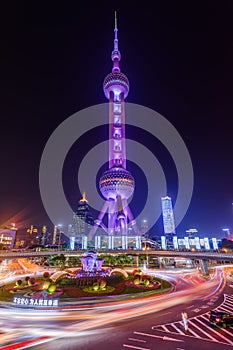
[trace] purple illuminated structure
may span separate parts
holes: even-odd
[[[97,253],[92,251],[90,251],[86,253],[80,258],[82,265],[82,269],[78,271],[76,277],[78,278],[82,277],[105,276],[109,274],[109,270],[102,269],[102,265],[105,259],[97,258]]]
[[[120,70],[120,62],[121,56],[118,48],[117,23],[116,15],[115,13],[114,44],[114,50],[112,51],[111,58],[113,62],[112,72],[108,74],[104,80],[103,85],[104,94],[109,101],[109,170],[103,173],[100,179],[99,186],[101,193],[106,200],[93,229],[91,233],[92,238],[99,226],[107,233],[108,239],[108,248],[113,249],[115,245],[114,242],[114,237],[121,238],[121,249],[127,249],[129,236],[134,237],[135,246],[140,250],[141,242],[135,220],[128,205],[127,200],[133,195],[135,184],[134,179],[130,172],[126,169],[126,155],[125,132],[125,107],[124,103],[129,91],[129,82],[127,77]],[[100,237],[95,236],[95,248],[100,248]],[[106,212],[108,215],[108,227],[106,227],[102,221]],[[128,233],[133,230],[134,236]]]

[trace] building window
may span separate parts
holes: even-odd
[[[122,110],[121,106],[122,105],[118,103],[114,103],[113,107],[114,113],[119,113],[120,114]]]
[[[115,127],[113,135],[115,139],[116,138],[118,139],[121,138],[121,130],[120,129],[116,129]]]
[[[114,141],[114,151],[118,151],[117,152],[121,151],[121,141]]]
[[[121,123],[121,116],[115,115],[114,116],[114,125],[120,125]]]

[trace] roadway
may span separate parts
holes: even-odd
[[[233,329],[225,330],[211,327],[208,322],[207,313],[209,309],[222,308],[226,310],[233,307],[233,302],[231,282],[227,282],[221,269],[216,269],[216,274],[206,281],[195,271],[190,272],[186,271],[178,272],[156,271],[155,273],[163,276],[174,283],[174,293],[148,298],[144,298],[117,303],[113,302],[89,307],[85,309],[67,310],[63,312],[53,312],[9,310],[5,316],[7,323],[6,333],[12,331],[18,333],[18,341],[33,341],[31,348],[37,350],[52,349],[67,349],[71,350],[75,349],[88,350],[94,349],[98,350],[103,349],[107,346],[112,350],[127,349],[150,350],[159,348],[167,350],[177,350],[208,349],[222,350],[229,346],[233,346]],[[184,309],[189,315],[189,332],[185,331],[181,322],[181,313]],[[8,343],[12,345],[12,340],[8,339]],[[2,347],[1,349],[12,349],[9,347]],[[16,349],[20,348],[19,343]]]
[[[233,253],[223,253],[208,251],[186,251],[164,250],[154,250],[150,249],[150,250],[99,250],[95,251],[99,254],[107,254],[128,255],[135,256],[142,255],[164,257],[182,257],[190,259],[202,260],[206,260],[223,261],[233,262]],[[32,251],[14,252],[10,251],[6,252],[0,252],[0,259],[22,258],[22,257],[26,258],[46,256],[63,254],[67,256],[78,256],[82,255],[87,251],[83,250],[72,251],[66,250],[52,250],[50,251]]]

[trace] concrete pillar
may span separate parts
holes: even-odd
[[[201,260],[200,261],[200,266],[203,274],[208,275],[209,275],[208,266],[208,260],[203,259]]]

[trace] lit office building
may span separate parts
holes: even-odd
[[[173,210],[171,198],[167,196],[161,198],[162,207],[162,211],[164,230],[164,234],[167,235],[175,235],[175,226]]]
[[[2,250],[4,249],[9,250],[14,248],[15,241],[16,235],[16,230],[18,229],[0,229],[0,249]]]
[[[78,248],[87,249],[88,236],[91,229],[94,224],[94,220],[92,215],[90,212],[90,208],[84,192],[83,195],[78,204],[77,210],[76,211],[73,215],[73,223],[70,228],[69,231],[69,236],[72,241]]]

